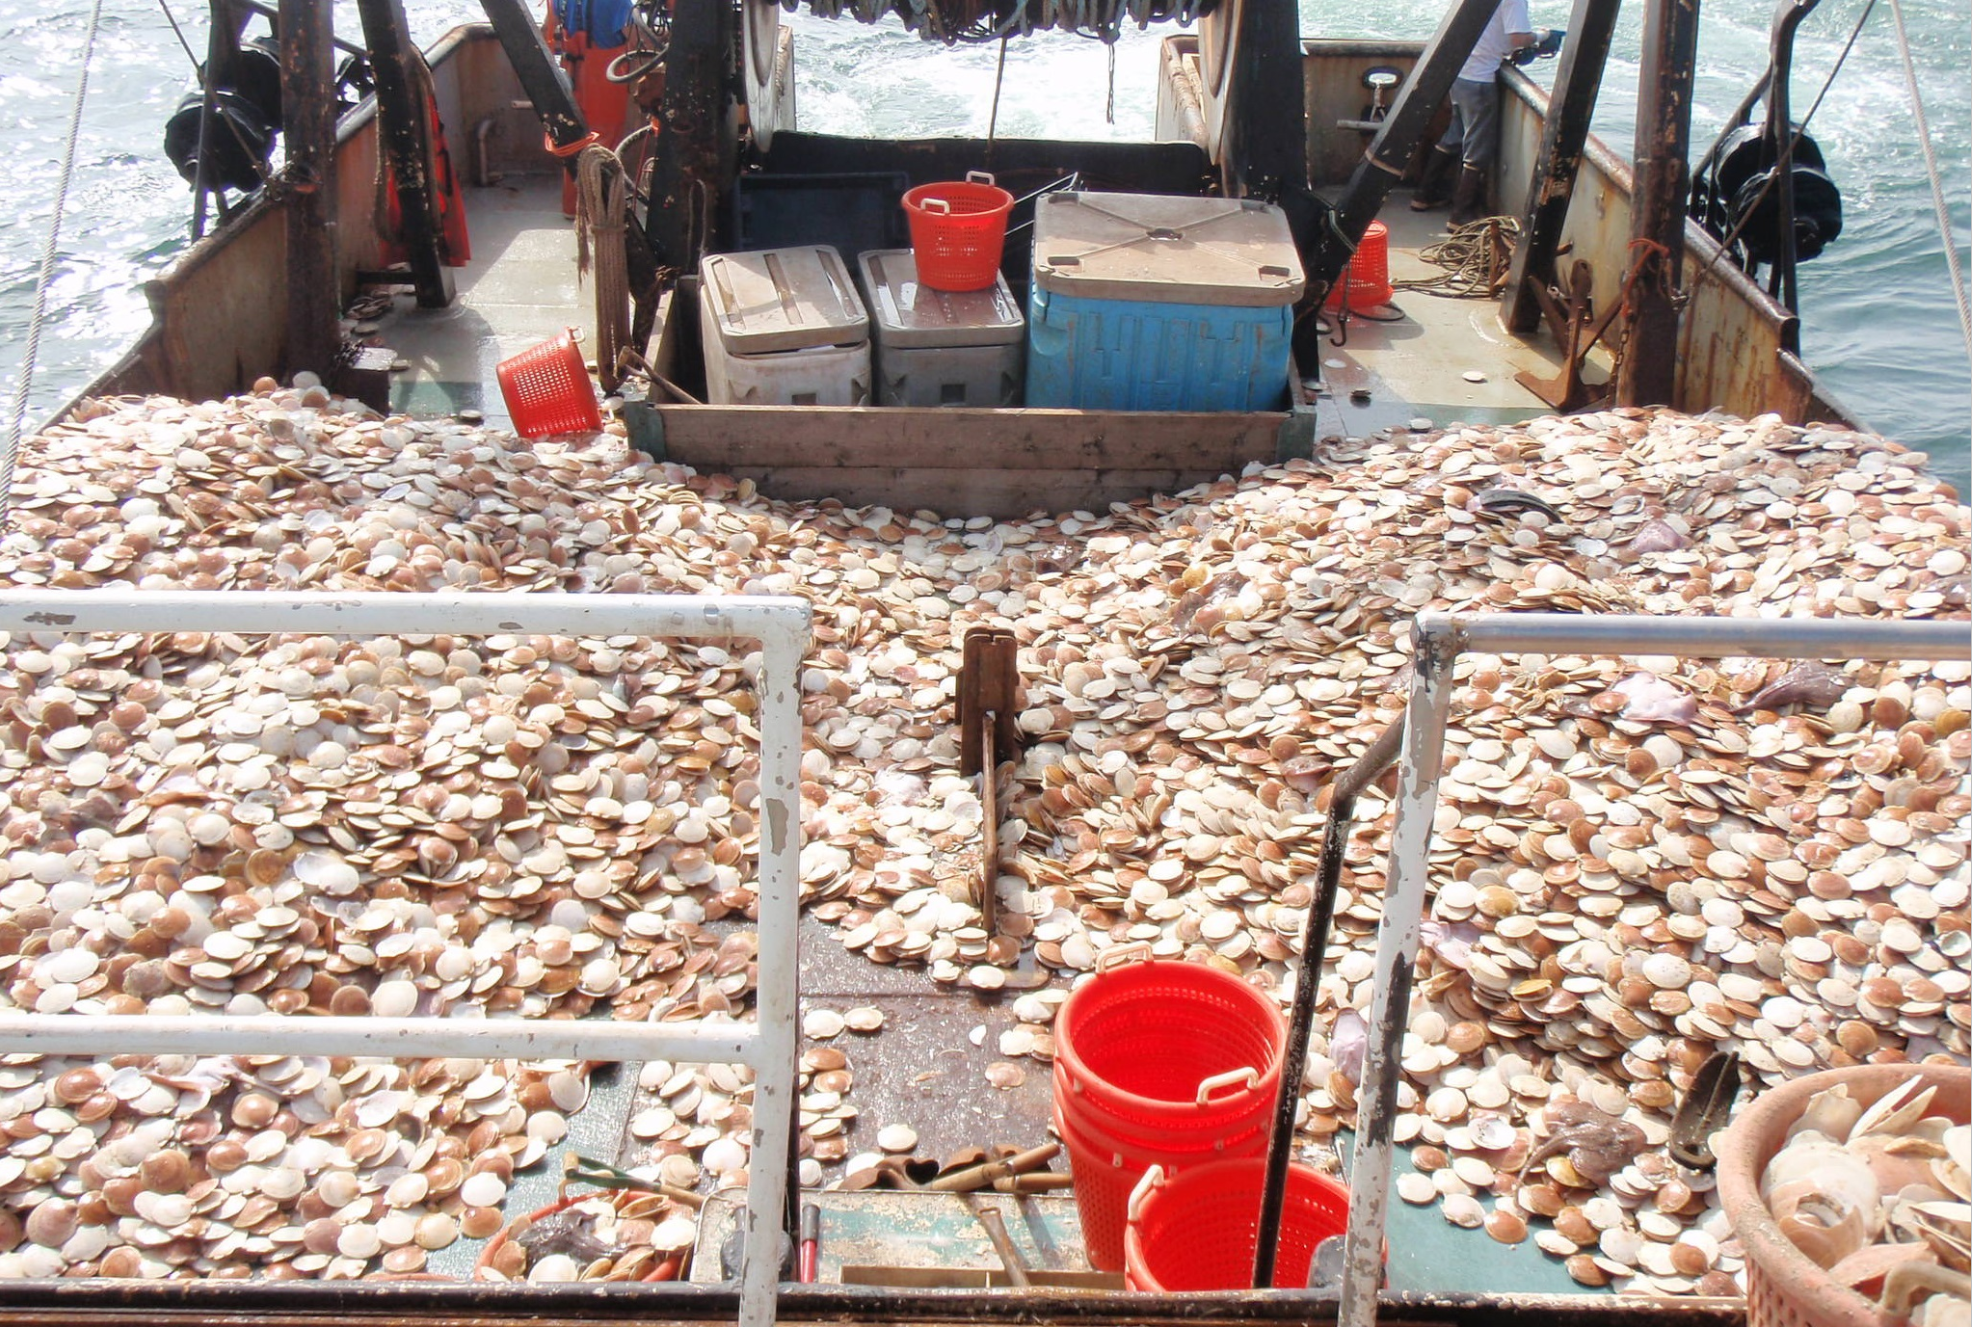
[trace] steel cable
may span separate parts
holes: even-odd
[[[1935,151],[1929,132],[1900,1],[1890,0],[1912,109],[1925,162],[1937,220],[1969,360],[1972,360],[1972,305],[1968,305],[1968,296]]]
[[[94,0],[88,24],[49,230],[38,275],[18,383],[4,446],[0,451],[0,517],[10,508],[12,486],[45,316],[47,291],[52,283],[62,221],[76,157],[82,113],[86,97],[89,68],[102,13],[102,0]]]

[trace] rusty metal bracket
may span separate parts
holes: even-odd
[[[1564,356],[1561,371],[1550,379],[1525,369],[1515,375],[1515,381],[1562,414],[1585,409],[1607,398],[1614,380],[1594,389],[1583,380],[1582,371],[1593,348],[1601,339],[1622,302],[1615,304],[1597,320],[1593,310],[1593,269],[1587,261],[1577,259],[1571,267],[1566,292],[1539,282],[1530,286]]]
[[[989,934],[996,933],[999,862],[997,787],[999,761],[1016,753],[1020,739],[1015,715],[1020,704],[1016,638],[1010,629],[983,626],[970,629],[964,637],[957,695],[957,715],[961,737],[960,768],[964,775],[980,774],[984,843],[976,903],[982,912],[982,926]]]

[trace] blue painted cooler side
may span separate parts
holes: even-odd
[[[1030,299],[1026,403],[1031,407],[1145,411],[1252,411],[1285,409],[1293,317],[1292,306],[1236,307],[1093,299],[1047,291],[1036,281]]]

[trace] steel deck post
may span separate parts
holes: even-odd
[[[1633,289],[1625,318],[1616,399],[1621,406],[1676,404],[1681,316],[1679,303],[1689,182],[1688,145],[1700,0],[1646,0],[1645,35],[1640,69],[1632,196],[1631,238],[1642,274]]]
[[[310,0],[281,0],[277,20],[280,41],[282,128],[285,157],[283,176],[287,256],[286,372],[308,370],[327,380],[341,343],[339,323],[340,287],[337,268],[338,222],[335,205],[335,146],[338,108],[334,85],[333,7]]]
[[[1235,10],[1240,28],[1236,43],[1226,122],[1231,140],[1223,154],[1223,186],[1228,196],[1272,199],[1306,192],[1308,184],[1304,78],[1296,0],[1243,0]]]
[[[1363,1076],[1357,1095],[1359,1113],[1351,1178],[1350,1214],[1339,1315],[1339,1327],[1369,1327],[1376,1319],[1378,1292],[1384,1269],[1382,1254],[1394,1143],[1392,1135],[1401,1070],[1401,1042],[1406,1027],[1428,882],[1428,854],[1452,690],[1452,670],[1458,651],[1455,634],[1427,613],[1414,623],[1412,635],[1412,679],[1404,719],[1396,815],[1379,929]]]

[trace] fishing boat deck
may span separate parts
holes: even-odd
[[[1418,291],[1399,290],[1390,306],[1404,315],[1393,322],[1352,316],[1337,346],[1324,338],[1320,374],[1325,391],[1318,404],[1318,436],[1360,437],[1387,427],[1403,428],[1415,419],[1428,419],[1434,428],[1461,423],[1504,424],[1547,413],[1550,407],[1514,379],[1522,369],[1550,379],[1559,373],[1564,358],[1545,327],[1527,337],[1507,332],[1499,323],[1497,299],[1454,299]],[[1423,250],[1444,239],[1445,212],[1415,213],[1408,208],[1408,193],[1395,194],[1379,218],[1389,229],[1388,275],[1393,282],[1417,281],[1445,275],[1420,256]]]
[[[592,290],[577,278],[575,225],[561,213],[559,177],[518,174],[467,194],[474,258],[456,273],[458,299],[445,309],[420,309],[408,292],[398,294],[391,312],[377,319],[380,340],[409,365],[393,377],[391,408],[410,414],[448,415],[477,410],[491,426],[511,424],[494,372],[498,363],[570,327],[586,328],[592,321]],[[1562,360],[1547,331],[1522,338],[1501,329],[1495,302],[1400,291],[1391,305],[1404,316],[1391,322],[1352,316],[1342,334],[1322,341],[1316,437],[1357,437],[1427,419],[1436,427],[1459,422],[1505,424],[1547,412],[1548,406],[1513,379],[1523,369],[1552,377]],[[1390,230],[1389,272],[1395,282],[1443,274],[1420,259],[1419,252],[1443,237],[1444,214],[1413,214],[1398,197],[1381,218]]]

